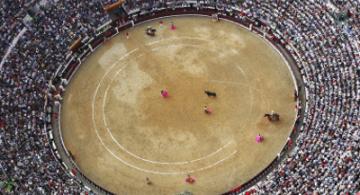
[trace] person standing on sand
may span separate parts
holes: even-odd
[[[262,135],[258,134],[256,137],[256,141],[257,143],[261,143],[264,139]]]
[[[204,112],[207,114],[211,114],[212,113],[212,109],[206,106],[204,106]]]
[[[171,23],[171,30],[176,30],[176,26],[175,25],[172,21]]]
[[[146,184],[148,185],[152,185],[153,184],[151,180],[147,177],[146,178]]]
[[[164,90],[161,90],[161,95],[163,98],[167,98],[169,95],[168,91],[166,89],[162,89]]]

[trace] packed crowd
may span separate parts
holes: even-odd
[[[241,6],[241,4],[246,0],[211,0],[197,1],[175,0],[161,1],[163,0],[152,0],[148,1],[140,0],[133,0],[131,1],[126,1],[123,7],[126,11],[131,13],[131,12],[136,10],[141,12],[144,13],[155,11],[161,9],[167,8],[192,7],[202,8],[205,7],[215,7],[219,9],[223,9],[232,7],[236,7]],[[200,3],[201,1],[201,5],[200,7]]]
[[[0,35],[1,33],[0,40],[0,59],[2,59],[7,49],[10,45],[11,42],[14,38],[20,31],[24,26],[22,23],[22,20],[26,13],[25,11],[26,9],[27,8],[33,4],[34,0],[29,0],[27,1],[5,1],[1,2],[0,11]]]
[[[92,36],[96,29],[109,19],[106,13],[102,11],[102,7],[98,0],[82,1],[49,1],[45,4],[37,4],[29,7],[29,1],[6,1],[0,4],[2,26],[0,30],[1,34],[0,42],[1,60],[3,56],[3,51],[9,48],[9,44],[19,31],[14,29],[28,28],[21,37],[6,59],[0,71],[0,178],[0,191],[15,192],[15,194],[31,192],[35,194],[48,194],[54,191],[67,194],[77,194],[85,190],[78,183],[62,169],[61,165],[55,158],[50,146],[46,133],[48,129],[44,129],[44,123],[52,118],[44,110],[45,98],[48,87],[48,82],[60,64],[64,63],[66,53],[69,45],[77,36]],[[22,18],[30,14],[31,20],[24,25]]]
[[[255,18],[268,23],[273,33],[287,43],[287,47],[297,62],[303,76],[308,94],[308,105],[303,128],[298,130],[299,134],[294,152],[290,154],[282,164],[256,185],[261,193],[270,194],[312,193],[333,194],[340,191],[353,193],[360,189],[360,156],[359,152],[360,132],[359,128],[360,104],[360,69],[359,43],[360,31],[360,3],[356,0],[336,0],[331,2],[341,11],[346,10],[347,21],[334,20],[334,11],[328,6],[330,1],[314,0],[305,1],[297,0],[245,0],[240,6],[234,1],[204,1],[211,5],[235,5],[250,18]],[[0,170],[0,189],[4,192],[4,182],[11,183],[13,193],[34,192],[40,194],[48,194],[55,191],[67,194],[78,194],[85,189],[63,169],[52,152],[46,132],[51,126],[44,130],[44,123],[52,119],[44,110],[44,106],[48,87],[48,80],[52,77],[58,66],[64,62],[69,45],[78,37],[94,36],[97,28],[110,19],[102,9],[103,4],[114,2],[114,0],[100,0],[78,1],[63,0],[59,1],[48,1],[44,4],[34,6],[35,1],[31,0],[6,1],[0,5],[0,58],[2,59],[9,45],[22,28],[28,28],[10,53],[0,71]],[[163,7],[185,5],[184,1],[127,1],[124,7],[128,11],[139,8],[150,11]],[[22,19],[28,14],[33,19],[25,25]]]

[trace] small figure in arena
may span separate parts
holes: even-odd
[[[298,97],[298,93],[295,89],[294,91],[294,101],[297,101]]]
[[[189,175],[187,175],[187,179],[186,177],[185,182],[191,184],[195,183],[196,180],[191,176]]]
[[[129,39],[129,34],[130,33],[126,32],[126,39]]]
[[[261,135],[259,133],[256,137],[256,141],[257,143],[261,143],[264,139],[265,138]]]
[[[204,112],[207,114],[211,114],[213,112],[212,109],[206,106],[204,106]]]
[[[164,90],[161,90],[161,95],[163,98],[167,98],[169,95],[168,91],[166,89],[162,89]]]
[[[204,93],[209,97],[215,97],[218,95],[214,92],[208,91],[209,90],[204,90]]]
[[[148,26],[146,30],[146,34],[150,36],[155,36],[156,29],[155,29],[150,26]]]
[[[211,15],[213,19],[214,22],[219,22],[220,21],[219,17],[219,13],[216,13]]]
[[[279,114],[274,112],[273,110],[270,114],[266,113],[265,115],[264,113],[264,117],[268,117],[266,118],[271,122],[275,122],[280,120],[280,115]]]
[[[176,30],[176,27],[172,21],[171,24],[171,30]]]
[[[152,185],[153,184],[151,180],[147,177],[146,178],[146,184],[148,185]]]

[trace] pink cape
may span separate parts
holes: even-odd
[[[259,143],[263,141],[263,137],[259,135],[257,135],[256,138],[256,142]]]
[[[164,92],[163,90],[161,94],[163,98],[164,96],[164,98],[169,96],[168,91],[164,90]]]

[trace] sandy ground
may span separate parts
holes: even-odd
[[[129,30],[130,38],[126,39],[124,32],[109,40],[85,61],[67,88],[62,111],[62,133],[66,147],[70,150],[83,173],[97,184],[117,194],[174,194],[187,190],[197,194],[218,194],[224,192],[249,180],[268,165],[282,148],[292,128],[295,117],[293,97],[294,84],[285,62],[277,52],[262,39],[239,26],[223,21],[216,23],[209,18],[195,17],[179,17],[163,19],[164,24],[160,25],[159,20],[137,26]],[[282,120],[277,123],[269,123],[262,115],[273,110],[280,114]],[[147,25],[157,29],[156,37],[148,37],[144,32]],[[204,89],[214,91],[219,95],[215,98],[208,98],[204,93]],[[187,173],[196,178],[195,184],[184,183]],[[167,88],[171,96],[166,99],[160,97],[160,90]],[[260,144],[255,143],[255,136],[260,133],[266,140]],[[210,106],[214,112],[210,115],[203,114],[203,106]],[[154,185],[146,185],[145,177],[149,177]],[[170,22],[174,22],[177,30],[170,30]]]

